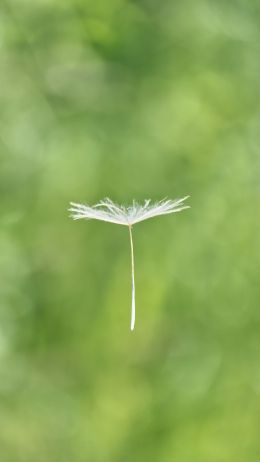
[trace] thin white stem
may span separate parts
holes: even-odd
[[[131,315],[131,328],[132,332],[134,330],[135,322],[135,284],[134,265],[134,253],[133,242],[131,225],[129,225],[130,244],[131,246],[131,259],[132,279],[132,296]]]

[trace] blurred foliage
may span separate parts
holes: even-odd
[[[260,462],[260,399],[259,224],[260,163],[259,148],[260,3],[256,0],[207,1],[101,0],[2,0],[0,10],[0,44],[1,62],[0,85],[0,400],[0,462],[173,462]],[[69,201],[94,203],[105,195],[122,204],[137,200],[181,197],[191,193],[191,210],[140,224],[134,230],[136,255],[137,323],[135,333],[130,333],[130,252],[127,232],[124,228],[97,222],[72,222],[67,213]]]

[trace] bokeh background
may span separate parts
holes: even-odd
[[[2,0],[0,14],[0,45],[1,63],[0,86],[0,462],[245,462],[260,462],[260,334],[259,234],[260,116],[259,106],[260,44],[260,3],[256,0],[209,1],[205,0],[160,1],[148,0]],[[99,222],[72,222],[67,213],[69,201],[93,203],[106,196],[125,204],[138,200],[182,197],[191,194],[189,210],[142,223],[134,228],[136,260],[137,320],[135,332],[130,332],[131,281],[129,240],[126,228]]]

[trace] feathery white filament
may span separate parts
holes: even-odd
[[[71,212],[71,216],[74,220],[83,219],[94,219],[122,225],[129,227],[131,252],[132,285],[131,325],[131,330],[134,330],[135,322],[135,283],[134,260],[134,253],[132,233],[132,226],[137,223],[158,216],[178,212],[190,207],[182,204],[190,196],[186,196],[180,199],[174,200],[165,199],[155,203],[152,205],[150,199],[145,201],[143,206],[133,201],[132,205],[126,207],[116,204],[108,198],[104,199],[94,206],[90,206],[71,202],[71,208],[68,210]]]

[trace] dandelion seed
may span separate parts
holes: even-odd
[[[127,226],[129,230],[130,245],[131,251],[132,297],[131,314],[131,330],[134,330],[135,322],[135,281],[134,258],[134,252],[132,232],[132,226],[139,222],[158,216],[181,211],[190,207],[182,203],[190,196],[186,196],[183,198],[175,200],[165,199],[152,204],[150,199],[145,201],[144,205],[139,204],[134,201],[132,205],[128,206],[121,206],[106,198],[102,200],[94,206],[90,206],[71,202],[71,206],[69,210],[71,212],[71,216],[74,220],[83,219],[94,219]]]

